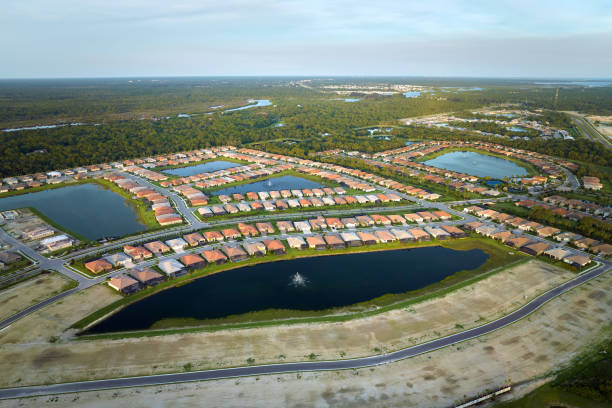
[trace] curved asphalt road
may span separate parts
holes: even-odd
[[[29,307],[0,322],[0,331],[6,328],[16,321],[27,315],[56,301],[62,298],[78,291],[82,288],[76,287],[61,293]]]
[[[5,399],[53,394],[92,391],[115,388],[147,386],[196,381],[222,379],[234,377],[311,371],[353,369],[389,363],[432,351],[486,334],[518,321],[535,311],[548,301],[577,286],[604,273],[611,267],[607,263],[591,271],[583,274],[541,295],[514,312],[500,319],[466,331],[386,354],[354,359],[331,361],[286,363],[181,373],[78,382],[4,389],[0,389],[0,399]]]

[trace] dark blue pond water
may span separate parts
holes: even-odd
[[[313,181],[298,177],[292,176],[283,176],[279,177],[273,177],[269,179],[237,186],[215,191],[211,193],[218,196],[223,194],[228,195],[235,193],[241,194],[252,191],[252,192],[290,189],[305,189],[320,188],[323,186]]]
[[[3,198],[0,199],[0,211],[11,209],[27,207],[33,207],[60,225],[89,239],[95,240],[105,237],[127,235],[146,230],[145,226],[138,221],[136,210],[128,204],[122,196],[93,184],[81,184]]]
[[[320,310],[350,305],[376,298],[389,293],[403,293],[428,286],[460,271],[477,268],[488,259],[489,255],[478,249],[459,251],[441,247],[423,247],[419,248],[306,258],[256,265],[227,271],[199,279],[192,283],[164,291],[128,306],[91,329],[92,333],[110,332],[145,329],[162,319],[179,318],[211,319],[269,309]],[[306,282],[303,286],[295,285],[293,281],[296,272],[303,276]]]
[[[217,160],[197,165],[178,168],[165,170],[162,172],[168,174],[183,177],[185,177],[197,174],[216,171],[236,167],[242,165],[237,163],[226,161],[221,160]]]
[[[502,179],[506,177],[519,176],[524,176],[528,174],[525,168],[519,166],[511,161],[496,157],[469,151],[465,152],[461,151],[456,151],[441,155],[424,163],[428,165],[454,171],[481,177],[489,177]]]

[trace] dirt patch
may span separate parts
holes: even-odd
[[[0,355],[8,344],[18,344],[25,349],[32,343],[48,342],[52,338],[56,340],[66,335],[65,330],[71,325],[83,317],[119,298],[119,296],[100,284],[68,296],[15,322],[7,329],[0,332]],[[24,295],[30,294],[42,286],[22,287],[19,292]],[[67,281],[60,276],[49,275],[63,284]]]
[[[50,297],[60,292],[63,287],[70,281],[59,273],[53,273],[28,280],[22,283],[16,285],[4,291],[0,292],[0,320],[11,316],[25,309],[30,306]]]
[[[377,316],[341,323],[282,326],[251,329],[115,340],[43,342],[86,314],[84,310],[95,310],[93,303],[97,302],[98,308],[111,301],[110,290],[100,286],[88,289],[88,294],[77,294],[66,299],[67,305],[59,305],[59,318],[51,307],[21,321],[21,329],[0,334],[0,371],[12,372],[15,376],[0,379],[0,386],[13,385],[14,378],[21,378],[20,385],[40,383],[51,377],[57,382],[181,371],[184,365],[190,364],[193,370],[243,365],[251,358],[258,364],[278,361],[278,355],[285,355],[284,361],[302,361],[313,352],[320,359],[338,359],[371,355],[373,350],[390,351],[470,328],[501,316],[517,308],[529,299],[574,275],[568,272],[533,260],[451,293],[443,297],[416,304],[410,308],[394,310]],[[30,356],[40,355],[49,349],[71,350],[64,358],[34,367]],[[447,375],[443,370],[428,373],[438,378]],[[80,309],[73,315],[66,312],[75,307]],[[9,354],[16,359],[3,359]],[[520,343],[520,336],[516,336],[515,343]]]
[[[602,337],[601,327],[587,314],[567,331],[557,333],[555,325],[543,325],[546,321],[558,319],[564,313],[574,314],[576,301],[585,299],[589,310],[600,308],[607,310],[607,321],[612,320],[612,311],[604,306],[612,296],[612,274],[608,273],[601,279],[587,283],[585,287],[605,291],[605,298],[593,299],[588,297],[588,290],[573,290],[548,303],[528,318],[488,335],[461,343],[459,348],[449,347],[392,364],[356,370],[275,375],[140,388],[113,390],[0,402],[0,406],[15,407],[20,405],[58,407],[75,407],[86,406],[95,408],[120,406],[129,408],[173,405],[198,407],[205,401],[207,405],[235,407],[256,406],[297,408],[314,406],[371,407],[445,407],[454,405],[455,401],[499,386],[509,380],[515,383],[527,381],[544,374],[569,361],[589,343]],[[552,338],[563,351],[556,350],[550,347],[553,341],[543,342],[543,338]],[[531,352],[531,358],[524,360],[516,357]],[[437,371],[449,373],[445,376],[436,376]],[[507,338],[518,339],[508,344]]]

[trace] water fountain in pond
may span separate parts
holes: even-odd
[[[306,286],[307,282],[307,279],[297,272],[291,277],[291,285],[294,287],[302,287]]]

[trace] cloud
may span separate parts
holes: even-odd
[[[329,74],[419,74],[453,75],[461,72],[540,73],[546,70],[553,75],[574,71],[573,77],[596,71],[605,75],[610,51],[612,16],[605,2],[529,1],[524,0],[488,2],[475,0],[381,1],[268,0],[180,1],[144,0],[105,1],[85,0],[27,1],[5,0],[0,18],[0,35],[11,40],[0,43],[0,52],[6,62],[0,66],[0,77],[45,76],[225,74],[310,74],[322,73]],[[585,49],[591,50],[596,43],[598,51],[585,56]]]

